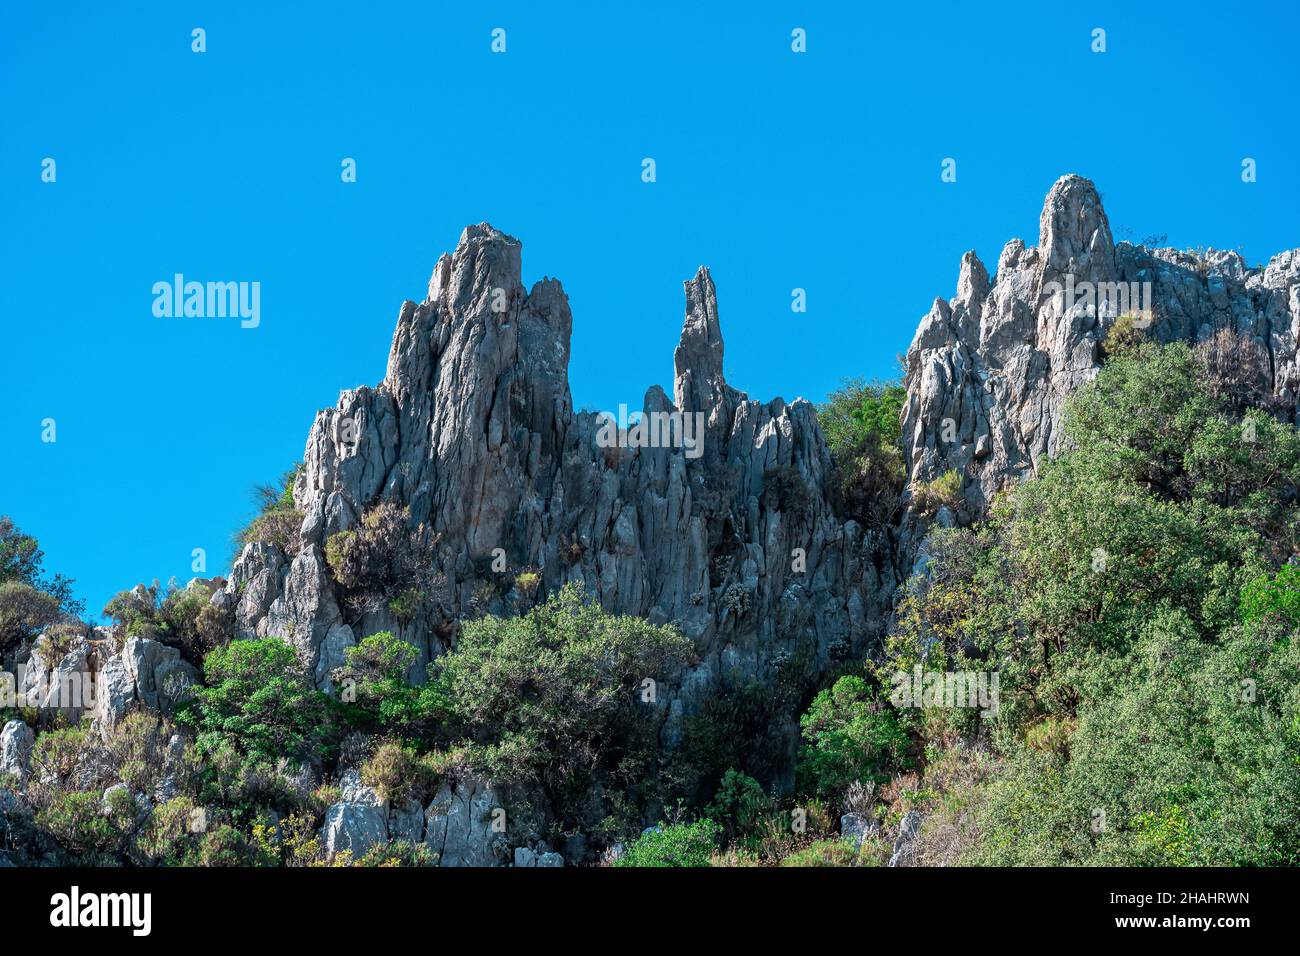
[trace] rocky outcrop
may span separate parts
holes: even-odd
[[[509,844],[506,832],[508,820],[502,800],[485,780],[472,776],[464,780],[445,782],[426,810],[426,830],[425,841],[436,856],[439,867],[479,867],[503,865],[509,858]]]
[[[327,811],[321,833],[321,845],[329,859],[347,850],[355,860],[361,858],[372,848],[389,840],[389,806],[374,789],[363,784],[357,771],[347,771],[342,774],[340,783],[342,792],[340,801],[330,806]]]
[[[30,773],[31,765],[31,753],[34,742],[34,732],[21,720],[11,720],[6,723],[0,733],[0,776],[9,775],[15,778],[20,784],[25,783]]]
[[[596,414],[573,412],[567,377],[572,316],[560,282],[546,278],[526,290],[520,281],[521,247],[515,239],[485,224],[466,229],[455,252],[438,260],[424,301],[402,303],[384,381],[342,393],[338,406],[317,415],[293,497],[304,516],[301,551],[291,556],[266,542],[248,544],[226,585],[241,634],[286,636],[300,648],[323,688],[349,645],[376,630],[394,630],[420,651],[412,676],[446,648],[458,615],[481,598],[485,563],[502,556],[511,572],[534,567],[543,578],[537,597],[576,581],[608,610],[674,624],[695,642],[700,662],[677,686],[659,688],[663,740],[674,743],[684,715],[722,687],[754,680],[771,682],[783,662],[801,653],[820,671],[836,656],[862,651],[881,632],[895,580],[884,540],[835,515],[825,490],[830,458],[808,401],[754,401],[725,382],[717,292],[706,268],[685,284],[686,316],[676,354],[673,399],[653,385],[640,403],[652,436],[627,427],[615,433]],[[356,528],[363,514],[382,500],[407,508],[412,528],[422,524],[440,537],[435,571],[447,584],[441,617],[432,621],[400,622],[384,608],[350,609],[323,559],[331,535]],[[498,595],[488,610],[510,610]]]
[[[538,853],[529,848],[519,847],[514,850],[513,867],[564,867],[564,860],[561,854],[551,851],[545,851]]]
[[[893,867],[914,865],[916,857],[916,844],[923,820],[922,815],[916,811],[908,811],[903,814],[887,866]]]
[[[135,706],[142,706],[168,716],[200,678],[195,667],[182,659],[178,649],[153,640],[133,637],[127,639],[121,653],[109,658],[99,670],[96,680],[95,713],[101,733],[106,733]]]
[[[931,480],[951,468],[961,475],[970,512],[981,514],[999,489],[1031,472],[1061,447],[1063,406],[1069,395],[1097,375],[1105,335],[1124,312],[1137,314],[1147,336],[1163,342],[1208,343],[1225,330],[1233,332],[1235,376],[1256,386],[1266,403],[1296,421],[1300,387],[1296,348],[1300,324],[1300,249],[1281,253],[1263,267],[1249,268],[1238,253],[1209,250],[1201,254],[1115,242],[1097,190],[1090,181],[1070,174],[1051,188],[1042,210],[1037,248],[1014,239],[1002,249],[993,281],[973,251],[963,256],[954,299],[936,299],[920,325],[907,355],[907,401],[903,416],[904,449],[912,480]]]

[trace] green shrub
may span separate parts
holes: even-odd
[[[336,670],[332,676],[335,684],[343,688],[343,711],[353,724],[363,728],[416,737],[424,735],[430,728],[429,724],[440,712],[437,689],[429,685],[414,687],[407,679],[417,655],[416,648],[385,630],[369,636],[346,651],[347,666]]]
[[[367,510],[356,528],[337,532],[326,539],[324,552],[331,574],[344,591],[345,602],[359,614],[386,606],[405,622],[432,611],[446,598],[446,581],[436,569],[438,536],[423,524],[411,527],[409,509],[385,500]]]
[[[212,754],[228,743],[241,756],[270,761],[283,757],[317,757],[326,731],[327,697],[315,689],[298,661],[294,648],[276,637],[256,640],[239,640],[213,650],[204,661],[206,686],[196,688],[194,697],[180,706],[179,718],[197,728],[195,747],[200,757]]]
[[[381,797],[397,806],[403,806],[412,799],[426,805],[436,789],[440,776],[436,767],[436,757],[421,757],[412,749],[396,742],[386,740],[362,766],[362,779],[377,791]]]
[[[780,865],[784,867],[847,867],[855,865],[857,857],[857,849],[851,840],[832,838],[813,842],[795,851],[781,860]]]
[[[1296,569],[1270,570],[1294,553],[1300,461],[1297,429],[1250,410],[1241,419],[1209,391],[1204,369],[1186,346],[1141,342],[1110,356],[1096,379],[1067,402],[1065,450],[998,501],[984,527],[935,535],[928,574],[914,583],[900,605],[884,668],[926,661],[995,672],[1002,678],[998,715],[964,728],[995,743],[998,761],[954,829],[979,834],[967,861],[1001,865],[1290,865],[1300,858],[1300,809],[1289,795],[1300,791],[1299,649],[1290,635],[1300,617]],[[945,742],[927,722],[927,758]]]
[[[933,514],[943,507],[955,510],[959,507],[961,499],[960,495],[962,484],[961,476],[955,469],[949,469],[933,480],[916,482],[913,491],[913,508],[922,515]]]
[[[1105,334],[1102,346],[1104,356],[1116,356],[1131,352],[1137,348],[1145,339],[1144,327],[1137,325],[1143,318],[1135,313],[1123,313],[1117,317]]]
[[[286,555],[293,556],[301,549],[301,528],[305,515],[294,506],[293,487],[303,467],[302,463],[296,463],[276,484],[260,485],[254,487],[254,498],[260,511],[249,524],[235,534],[237,555],[250,542],[262,541],[274,544]]]
[[[909,741],[893,710],[884,705],[860,677],[844,676],[830,688],[819,693],[800,721],[804,743],[799,755],[797,778],[802,791],[838,800],[854,782],[885,781],[890,770],[904,762]]]
[[[1248,623],[1275,616],[1291,628],[1300,625],[1300,565],[1287,564],[1281,567],[1275,575],[1265,575],[1256,578],[1243,588],[1240,607],[1241,620]]]
[[[59,601],[56,597],[42,591],[23,581],[11,580],[0,583],[0,653],[4,653],[31,639],[59,619],[60,613]]]
[[[885,447],[897,445],[901,437],[901,411],[906,399],[906,390],[902,382],[867,383],[859,379],[847,381],[818,408],[818,421],[832,454],[856,454],[863,442]]]
[[[196,853],[200,836],[192,830],[191,816],[197,806],[190,797],[181,795],[161,803],[153,810],[145,824],[136,835],[134,855],[139,860],[152,864],[171,866],[179,866]]]
[[[205,867],[235,867],[246,866],[253,862],[248,838],[234,827],[228,824],[219,824],[202,834],[196,851],[187,864]]]
[[[35,820],[37,826],[49,833],[75,862],[85,865],[99,865],[112,862],[125,847],[125,843],[134,828],[137,809],[132,795],[123,789],[115,789],[104,795],[98,792],[69,792],[55,793],[49,803],[36,811]]]
[[[570,585],[523,617],[469,621],[462,627],[455,650],[431,664],[432,685],[454,736],[468,739],[473,758],[499,779],[539,781],[553,793],[565,795],[576,803],[598,778],[615,773],[631,795],[660,786],[658,720],[651,716],[653,704],[643,700],[647,680],[662,684],[673,681],[693,658],[693,644],[673,629],[632,617],[610,615],[585,599],[576,585]]]
[[[720,826],[707,818],[691,823],[664,824],[642,835],[628,846],[624,855],[613,864],[620,867],[710,867],[710,858],[717,846]]]
[[[57,573],[49,580],[42,576],[43,555],[37,539],[20,531],[8,516],[0,515],[0,651],[4,650],[4,641],[17,641],[39,630],[47,623],[61,617],[72,619],[80,617],[85,611],[84,601],[75,599],[72,590],[73,581]],[[28,588],[53,602],[55,611],[53,617],[45,610],[36,611],[30,606],[31,596]],[[25,585],[26,588],[12,587],[7,585]],[[12,630],[18,624],[18,634]]]
[[[751,777],[733,769],[728,769],[724,775],[712,802],[705,810],[706,816],[724,827],[728,843],[754,830],[763,815],[771,809],[772,802],[759,783]]]

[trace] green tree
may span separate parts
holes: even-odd
[[[439,657],[431,666],[433,690],[441,699],[450,734],[467,741],[474,758],[502,780],[534,780],[555,797],[554,803],[570,812],[598,779],[631,795],[666,785],[660,771],[657,688],[676,679],[693,656],[692,643],[673,629],[633,617],[607,614],[571,584],[523,617],[489,618],[464,623],[454,652]]]

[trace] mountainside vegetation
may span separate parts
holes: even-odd
[[[1300,594],[1300,432],[1263,409],[1234,403],[1217,387],[1203,351],[1128,335],[1110,340],[1101,373],[1068,402],[1064,450],[996,499],[987,518],[933,523],[926,566],[901,589],[892,626],[875,654],[845,661],[801,698],[794,786],[780,787],[749,757],[782,688],[737,689],[684,717],[658,705],[657,688],[681,681],[697,651],[675,626],[607,612],[571,584],[513,615],[481,614],[460,621],[452,650],[418,669],[416,649],[392,631],[375,631],[349,650],[327,693],[315,684],[292,643],[279,635],[235,640],[233,619],[205,586],[137,588],[110,601],[95,654],[147,639],[178,650],[201,677],[166,714],[141,706],[110,725],[7,704],[0,717],[36,728],[29,756],[0,777],[0,849],[20,862],[158,865],[422,865],[437,861],[428,841],[399,834],[395,816],[384,816],[386,838],[365,849],[332,851],[321,841],[350,787],[393,814],[444,799],[448,780],[481,778],[510,797],[511,818],[550,847],[580,838],[615,866],[1116,865],[1294,865],[1300,861]],[[846,513],[887,533],[907,506],[899,420],[906,394],[901,385],[854,383],[833,394],[819,415],[835,464],[829,480]],[[421,554],[437,540],[382,507],[326,547],[330,570],[364,609],[393,609],[426,614]],[[63,657],[59,628],[89,633],[65,578],[43,579],[39,544],[0,520],[0,639],[7,669],[34,656]],[[259,523],[287,540],[296,533],[292,472],[265,493]],[[950,508],[953,480],[943,476],[911,497],[917,517]]]

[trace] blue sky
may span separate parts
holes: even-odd
[[[467,224],[487,220],[523,241],[524,282],[559,276],[574,308],[571,390],[578,408],[637,407],[650,383],[670,388],[686,278],[708,263],[717,282],[729,379],[753,397],[820,400],[846,376],[890,376],[934,295],[952,296],[961,252],[974,248],[991,268],[1008,238],[1035,241],[1041,200],[1056,177],[1074,171],[1097,181],[1118,239],[1166,232],[1172,245],[1239,248],[1252,263],[1298,244],[1295,6],[1097,4],[771,4],[543,5],[534,3],[293,5],[171,3],[14,5],[0,30],[0,322],[0,510],[42,541],[48,568],[74,576],[92,611],[136,581],[190,577],[191,549],[205,547],[211,574],[225,571],[234,531],[252,515],[251,484],[273,478],[300,458],[313,415],[346,388],[380,380],[401,300],[422,298],[434,263]],[[246,331],[236,321],[154,318],[150,287],[180,271],[191,278],[261,282],[261,326]],[[792,28],[807,29],[807,54],[790,52]],[[808,312],[790,312],[792,288],[807,289]],[[1239,164],[1255,157],[1259,182],[1242,184]],[[357,159],[357,183],[340,182],[342,158]],[[957,183],[939,181],[944,157],[957,159]],[[207,53],[191,52],[192,28],[207,30]],[[491,53],[491,30],[506,29],[507,53]],[[1092,28],[1106,29],[1107,52],[1090,52]],[[656,159],[657,183],[641,182],[642,158]],[[57,182],[40,182],[43,158],[57,160]],[[42,419],[57,421],[57,442],[41,442]]]

